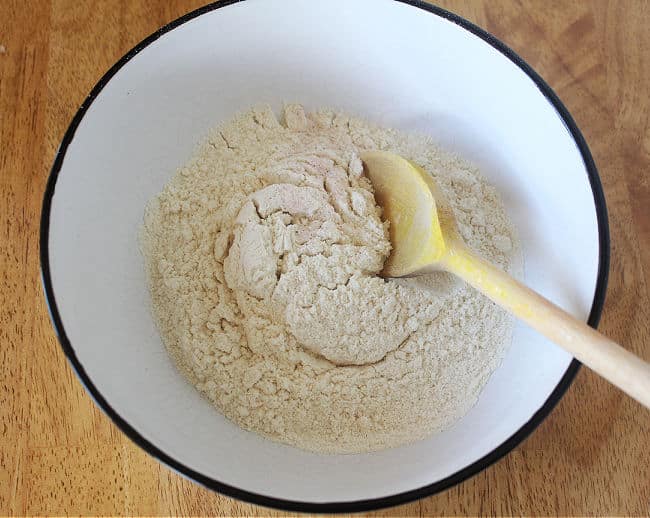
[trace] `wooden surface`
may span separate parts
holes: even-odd
[[[97,80],[125,52],[156,28],[203,3],[199,0],[0,0],[0,331],[0,514],[268,515],[277,513],[213,494],[167,470],[134,445],[94,406],[64,359],[49,322],[40,286],[37,237],[42,193],[58,143],[77,108]],[[491,31],[522,55],[554,87],[582,128],[600,171],[608,203],[612,238],[612,264],[608,294],[601,330],[634,352],[650,360],[650,122],[650,31],[650,1],[441,1],[446,6]],[[533,435],[506,458],[468,481],[440,495],[380,513],[386,515],[474,514],[579,515],[647,515],[650,511],[650,413],[583,368],[566,397]]]

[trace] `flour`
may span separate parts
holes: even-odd
[[[281,124],[268,107],[254,108],[212,132],[190,161],[147,206],[141,237],[155,317],[166,347],[190,382],[227,417],[246,429],[278,441],[317,452],[346,453],[370,451],[412,442],[449,426],[469,410],[501,358],[511,338],[512,319],[478,293],[447,274],[387,281],[377,276],[390,251],[387,229],[358,155],[362,150],[385,149],[413,160],[434,176],[454,209],[462,236],[481,256],[511,272],[518,256],[517,241],[497,193],[472,166],[440,150],[424,137],[403,135],[327,109],[308,114],[298,105],[288,105]]]

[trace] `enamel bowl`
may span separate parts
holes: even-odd
[[[65,135],[52,170],[44,200],[41,233],[42,276],[52,319],[65,354],[93,399],[133,441],[168,466],[215,491],[261,505],[311,512],[356,511],[394,505],[442,491],[487,467],[520,443],[549,413],[570,384],[579,366],[568,354],[521,324],[516,327],[512,347],[472,410],[451,429],[411,445],[371,454],[325,457],[275,443],[242,430],[221,416],[182,378],[168,358],[152,320],[137,236],[145,202],[159,191],[209,128],[254,104],[267,101],[279,111],[284,101],[302,103],[309,109],[326,106],[341,109],[390,127],[432,135],[441,145],[475,162],[499,190],[522,239],[526,283],[575,315],[596,326],[604,301],[609,252],[606,208],[598,175],[585,141],[568,112],[548,86],[522,59],[487,33],[455,15],[421,2],[389,0],[329,0],[325,2],[247,0],[212,4],[172,22],[136,46],[107,72],[83,103]]]

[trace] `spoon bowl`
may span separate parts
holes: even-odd
[[[393,248],[390,256],[385,263],[381,274],[385,277],[402,277],[416,275],[442,269],[442,263],[448,251],[448,240],[459,240],[456,222],[446,200],[430,175],[414,163],[397,155],[382,151],[369,151],[361,155],[366,174],[373,184],[376,200],[383,210],[383,217],[390,222],[389,233]]]

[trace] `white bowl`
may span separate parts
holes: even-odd
[[[502,193],[509,213],[520,229],[528,284],[577,316],[596,326],[604,300],[609,251],[606,209],[600,182],[590,152],[574,121],[550,88],[522,59],[489,34],[453,14],[417,1],[371,0],[317,2],[248,0],[213,4],[185,16],[145,39],[108,71],[81,106],[63,140],[45,193],[41,232],[42,275],[52,319],[67,357],[97,404],[142,448],[184,475],[219,492],[262,505],[305,511],[357,511],[398,504],[446,489],[485,468],[515,447],[545,418],[570,384],[579,364],[566,353],[522,325],[516,328],[512,347],[475,406],[454,428],[412,445],[375,453],[344,456],[322,456],[280,445],[238,428],[215,411],[178,373],[167,356],[151,318],[137,234],[146,200],[159,191],[209,128],[250,105],[267,101],[279,109],[283,101],[301,101],[307,108],[336,107],[390,127],[430,134],[444,146],[476,162]]]

